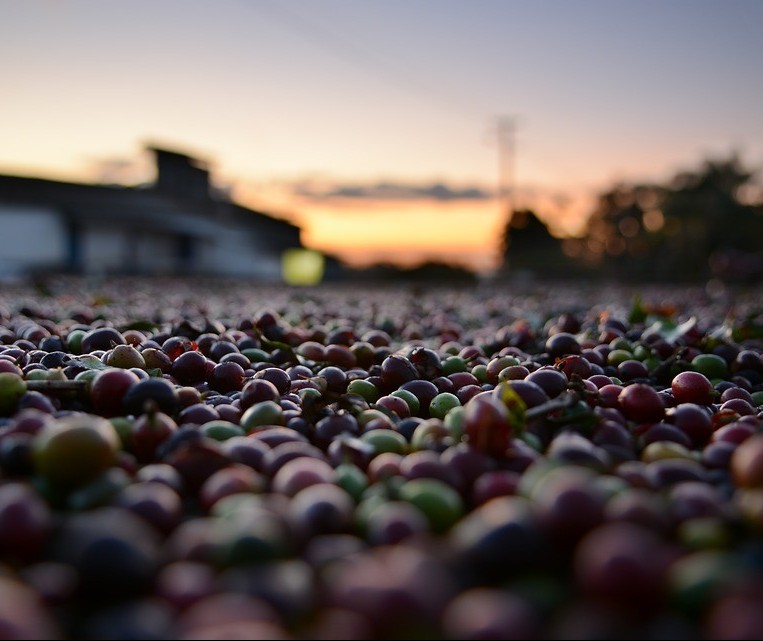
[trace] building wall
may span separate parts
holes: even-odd
[[[281,276],[280,254],[269,249],[241,229],[220,226],[215,232],[195,237],[192,241],[193,249],[185,264],[179,250],[179,238],[172,234],[102,226],[82,229],[81,252],[81,263],[84,273],[103,274],[127,273],[157,275],[184,275],[193,274],[256,278],[267,280],[279,280]]]
[[[179,237],[173,234],[148,230],[139,230],[113,226],[86,227],[81,233],[81,243],[82,249],[81,264],[84,272],[90,274],[134,274],[157,275],[181,275],[199,270],[195,261],[188,265],[181,251]]]
[[[276,282],[281,280],[281,239],[273,236],[269,229],[215,221],[205,221],[205,229],[191,232],[175,233],[116,223],[80,223],[70,228],[63,213],[53,208],[0,204],[0,223],[8,235],[0,241],[0,275],[18,275],[37,270],[59,271],[74,268],[89,275],[120,274],[174,275],[194,274],[240,277]],[[185,247],[182,239],[186,235]]]
[[[119,229],[104,227],[89,227],[81,230],[81,265],[84,272],[88,274],[103,274],[128,272],[135,270],[135,261],[133,247],[129,235]]]
[[[158,233],[143,233],[134,237],[136,244],[135,256],[137,261],[138,270],[157,275],[169,275],[176,274],[182,271],[182,259],[179,253],[178,239],[174,235]]]
[[[4,234],[0,242],[0,275],[18,275],[30,270],[56,268],[65,265],[68,257],[67,230],[59,213],[52,209],[42,207],[5,204],[0,204],[0,223]]]
[[[281,280],[280,253],[269,249],[267,245],[239,228],[229,228],[221,227],[220,231],[211,237],[199,239],[197,267],[195,271],[202,273],[213,273],[225,276],[249,277],[267,280]]]

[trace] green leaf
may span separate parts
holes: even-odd
[[[345,410],[355,416],[356,416],[361,412],[370,409],[371,407],[365,398],[358,394],[352,393],[346,393],[341,395],[336,399],[337,407],[338,409]],[[379,408],[374,407],[374,409],[382,410],[383,408],[379,407]]]
[[[629,323],[643,323],[647,317],[647,313],[644,308],[641,296],[637,294],[634,297],[633,302],[628,317]]]
[[[300,360],[293,347],[286,343],[271,340],[266,337],[256,327],[252,329],[254,337],[260,341],[262,348],[270,352],[272,352],[277,349],[283,350],[287,354],[288,358],[291,363],[299,363]]]
[[[121,331],[133,330],[142,331],[148,331],[153,332],[159,328],[158,324],[150,321],[144,320],[139,320],[130,323],[122,327]]]
[[[677,325],[672,319],[652,317],[650,316],[652,323],[645,332],[656,333],[665,338],[669,332],[674,331]]]
[[[671,331],[667,332],[663,337],[669,342],[674,343],[696,327],[697,323],[696,317],[691,317],[676,327]]]
[[[601,419],[585,401],[579,401],[562,410],[557,414],[553,414],[548,416],[547,420],[558,427],[566,426],[569,427],[575,427],[582,433],[588,435],[593,428],[600,423]]]
[[[668,318],[659,318],[655,319],[646,332],[654,333],[658,334],[667,341],[673,343],[680,339],[688,333],[695,329],[697,325],[697,317],[692,317],[680,324],[677,324],[672,320]]]
[[[103,370],[108,368],[109,366],[104,363],[97,357],[89,355],[83,355],[76,359],[73,359],[67,362],[66,365],[73,365],[82,367],[88,370]]]
[[[759,339],[763,339],[763,324],[751,321],[747,321],[734,328],[732,331],[732,337],[737,342],[741,342],[746,340]]]
[[[519,394],[506,382],[503,382],[498,384],[498,395],[503,404],[506,406],[509,412],[510,423],[517,433],[521,433],[525,426],[526,419],[525,415],[527,408],[526,404]]]

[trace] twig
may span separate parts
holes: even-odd
[[[87,381],[77,380],[27,380],[26,385],[28,390],[44,392],[84,391],[88,385]]]
[[[542,416],[558,409],[563,409],[572,406],[579,398],[575,392],[569,391],[564,394],[557,397],[546,402],[528,409],[525,413],[525,418],[529,420]]]

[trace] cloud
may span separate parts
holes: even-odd
[[[456,188],[440,182],[421,184],[402,183],[384,181],[368,184],[345,184],[317,185],[311,182],[300,183],[295,186],[295,192],[300,196],[316,200],[348,199],[385,201],[425,200],[448,201],[463,200],[482,201],[494,198],[493,192],[477,187]]]

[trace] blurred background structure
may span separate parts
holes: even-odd
[[[53,268],[87,272],[208,273],[282,279],[284,250],[305,250],[322,254],[290,254],[291,265],[319,263],[326,278],[443,279],[566,277],[688,280],[712,277],[757,283],[762,271],[756,245],[763,200],[763,84],[757,81],[763,56],[763,4],[756,0],[687,0],[614,3],[604,0],[568,0],[541,4],[500,0],[390,0],[360,3],[349,0],[175,0],[102,3],[87,0],[0,2],[0,176],[0,211],[11,242],[0,243],[0,271]]]
[[[152,186],[140,188],[76,183],[12,176],[0,176],[0,221],[14,240],[5,244],[0,256],[0,272],[8,275],[51,272],[96,275],[120,274],[185,276],[190,275],[245,277],[277,282],[281,277],[281,258],[284,251],[301,247],[299,228],[291,223],[238,205],[212,189],[207,165],[202,161],[176,151],[152,147],[156,159],[157,179]]]

